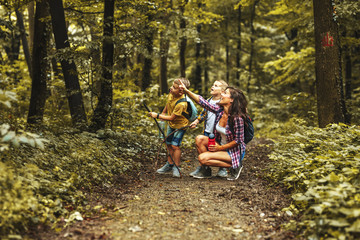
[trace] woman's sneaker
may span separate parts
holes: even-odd
[[[228,175],[227,168],[220,167],[218,172],[216,176],[218,177],[222,177],[223,178],[228,177]]]
[[[235,169],[231,168],[230,169],[230,176],[226,179],[232,181],[234,180],[237,180],[239,178],[241,171],[243,167],[242,163],[241,166]]]
[[[199,172],[192,177],[200,179],[205,178],[211,178],[212,176],[212,171],[210,167],[206,166],[202,166]]]
[[[201,166],[198,166],[194,171],[189,174],[189,175],[193,177],[194,175],[198,174],[201,168]]]
[[[157,170],[157,173],[162,174],[164,174],[171,171],[172,170],[174,165],[173,164],[169,164],[169,162],[166,162],[166,164],[164,166]]]

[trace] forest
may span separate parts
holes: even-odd
[[[356,0],[149,0],[0,0],[0,211],[0,239],[20,239],[41,229],[58,232],[85,216],[96,212],[96,206],[90,206],[91,199],[105,189],[120,188],[126,176],[140,177],[146,166],[156,162],[161,150],[157,125],[148,115],[144,103],[154,112],[161,112],[165,105],[173,79],[181,77],[189,79],[192,92],[208,97],[213,82],[220,79],[244,91],[249,103],[248,110],[255,128],[255,137],[251,143],[255,147],[267,142],[269,164],[261,172],[261,177],[270,184],[284,188],[290,199],[287,206],[281,209],[283,213],[296,218],[283,223],[281,228],[305,239],[360,239],[360,2]],[[195,137],[203,130],[199,127],[185,133],[182,148],[189,154],[193,150]],[[257,151],[249,153],[256,157]]]

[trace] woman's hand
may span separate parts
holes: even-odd
[[[212,152],[223,151],[222,146],[217,143],[214,144],[216,145],[210,145],[208,148],[209,151]]]

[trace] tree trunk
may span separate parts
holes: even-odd
[[[34,33],[34,7],[35,1],[30,1],[28,5],[28,16],[29,34],[29,44],[30,52],[33,47]]]
[[[153,39],[154,35],[152,30],[150,29],[149,28],[147,34],[145,37],[145,45],[147,53],[145,55],[144,59],[144,63],[143,70],[141,87],[142,91],[145,91],[150,85],[152,79],[151,78],[152,59],[153,49]]]
[[[195,54],[196,62],[195,71],[194,88],[199,90],[199,92],[202,92],[202,88],[201,83],[202,77],[201,58],[201,44],[202,46],[201,40],[198,40],[196,43],[195,50]],[[197,30],[199,38],[200,39],[201,30],[201,26],[199,23],[197,26]]]
[[[182,77],[186,77],[186,62],[185,64],[186,56],[187,38],[185,34],[186,26],[186,21],[184,17],[183,17],[185,9],[185,6],[188,2],[188,0],[184,0],[184,5],[180,7],[181,16],[180,23],[180,34],[181,32],[180,41],[180,55],[179,53],[180,61],[180,76]]]
[[[255,30],[253,24],[255,16],[256,5],[258,4],[259,0],[257,0],[253,3],[252,8],[250,20],[250,30],[251,34],[250,39],[250,48],[249,67],[249,73],[247,85],[247,92],[249,95],[250,91],[250,83],[252,75],[252,68],[254,53],[255,32]]]
[[[204,77],[202,83],[202,94],[203,96],[208,93],[207,87],[208,82],[209,84],[209,69],[208,58],[209,54],[208,52],[209,50],[207,44],[204,44],[204,52],[203,50],[204,58]]]
[[[238,29],[237,27],[238,33],[237,45],[236,60],[236,68],[237,66],[236,72],[236,76],[235,85],[238,87],[240,87],[240,77],[241,59],[241,6],[239,6],[238,11]]]
[[[30,124],[38,124],[42,122],[43,118],[44,109],[46,98],[46,92],[47,88],[46,84],[47,76],[47,66],[48,66],[46,58],[47,56],[47,45],[49,33],[47,31],[46,21],[42,21],[48,16],[47,1],[44,0],[36,2],[36,9],[34,27],[34,42],[32,58],[32,83],[31,96],[28,115],[27,122]]]
[[[60,61],[62,67],[69,106],[73,125],[77,127],[82,128],[86,125],[86,116],[79,82],[78,75],[75,63],[64,59]],[[50,11],[53,31],[57,50],[65,49],[70,47],[68,39],[67,31],[64,12],[62,0],[48,0],[50,7]]]
[[[335,123],[344,122],[344,115],[341,106],[341,90],[340,85],[341,79],[340,52],[338,27],[336,21],[333,17],[333,11],[332,0],[313,0],[315,36],[315,53],[316,81],[317,99],[318,119],[319,127],[324,127],[330,123]]]
[[[163,30],[160,34],[160,80],[160,93],[163,94],[169,93],[168,92],[167,73],[167,64],[169,47],[169,43],[170,43],[169,39],[164,36],[165,34]]]
[[[349,50],[346,51],[345,62],[345,98],[346,100],[350,100],[352,97],[352,64],[351,57],[349,53]]]
[[[26,33],[24,25],[22,13],[17,10],[15,10],[17,18],[17,24],[20,30],[21,37],[23,49],[30,76],[31,76],[32,69],[31,64],[31,57],[30,50],[28,44],[27,38],[26,37]]]
[[[225,19],[225,42],[226,58],[225,60],[226,64],[226,82],[228,82],[229,84],[230,76],[230,48],[229,44],[228,29],[228,19]]]
[[[104,11],[104,27],[103,25],[104,33],[103,48],[102,71],[102,75],[101,90],[100,95],[97,106],[95,110],[90,129],[94,131],[105,128],[106,122],[112,108],[113,91],[112,86],[112,75],[114,50],[114,46],[112,38],[113,37],[114,13],[114,4],[115,0],[105,0]]]

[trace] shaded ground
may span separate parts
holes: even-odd
[[[57,232],[44,232],[32,237],[40,239],[293,239],[297,239],[293,233],[281,229],[280,226],[290,218],[280,210],[290,205],[289,197],[282,188],[273,186],[261,177],[264,169],[269,161],[267,157],[270,142],[255,140],[247,148],[247,154],[244,160],[244,168],[238,181],[230,181],[215,177],[218,168],[213,168],[213,179],[195,179],[187,175],[197,166],[195,150],[184,152],[182,170],[183,177],[179,179],[174,178],[170,175],[155,175],[154,164],[148,163],[147,170],[138,174],[137,178],[125,181],[121,189],[102,189],[96,194],[92,194],[91,204],[99,211],[91,217],[85,217],[83,221],[77,222]],[[101,197],[95,198],[100,193]]]

